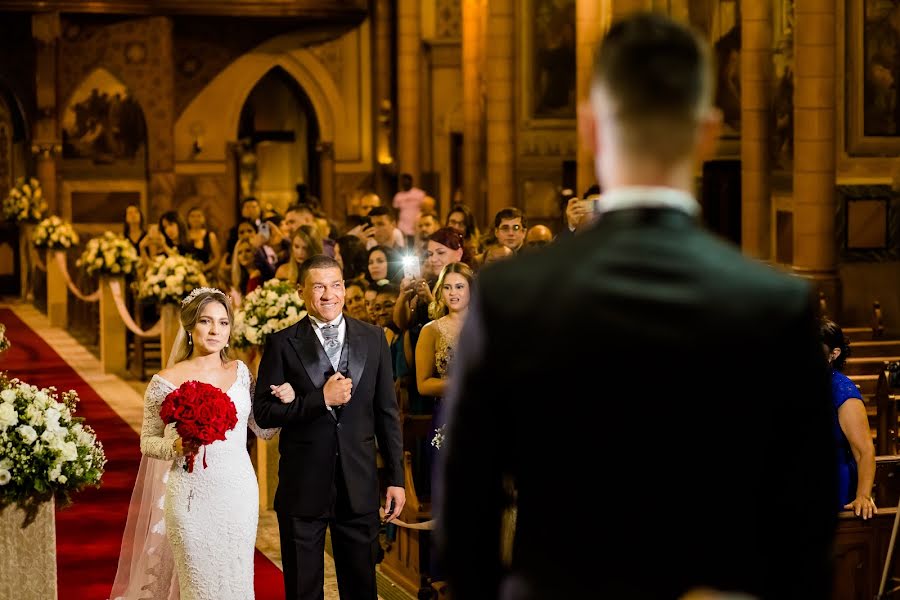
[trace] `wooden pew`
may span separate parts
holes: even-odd
[[[900,456],[877,456],[875,484],[873,492],[879,510],[874,518],[864,521],[849,511],[840,512],[834,547],[834,569],[833,600],[853,600],[874,598],[879,586],[900,494]],[[900,576],[900,548],[895,548],[890,576]]]
[[[386,544],[384,558],[380,566],[381,570],[402,588],[416,597],[430,597],[432,588],[428,570],[430,559],[430,532],[399,527],[395,527],[395,537]],[[398,518],[407,523],[421,523],[431,519],[431,511],[430,502],[423,501],[417,495],[413,478],[412,457],[410,451],[404,451],[404,470],[406,482],[406,503]]]

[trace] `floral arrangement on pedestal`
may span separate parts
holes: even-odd
[[[0,354],[1,354],[10,348],[11,344],[9,340],[6,335],[6,327],[4,324],[0,324]]]
[[[110,231],[106,231],[103,235],[93,238],[87,242],[86,247],[76,264],[83,269],[87,275],[99,274],[117,276],[128,275],[134,272],[139,259],[138,253],[131,242],[125,238]]]
[[[35,222],[41,220],[49,207],[43,197],[39,181],[34,178],[25,179],[20,177],[16,183],[15,187],[10,190],[2,205],[4,218],[9,221],[20,222]]]
[[[160,303],[170,303],[179,305],[184,297],[197,287],[207,287],[208,283],[203,273],[203,265],[192,258],[175,254],[171,256],[159,256],[150,264],[144,277],[137,286],[139,299],[146,300],[154,300]]]
[[[99,486],[106,462],[105,453],[93,430],[74,414],[79,398],[74,390],[59,394],[55,388],[38,388],[16,379],[9,379],[5,373],[0,373],[0,448],[4,448],[0,460],[0,508],[15,503],[33,519],[40,504],[53,497],[63,506],[71,502],[70,494],[87,486]]]
[[[78,244],[79,237],[71,224],[57,216],[51,216],[41,221],[36,225],[32,234],[32,241],[36,248],[44,248],[54,250],[63,250],[68,249]]]
[[[253,346],[262,346],[265,342],[266,336],[294,324],[306,315],[303,302],[294,285],[286,281],[271,278],[261,287],[256,288],[245,296],[240,307],[235,313],[232,335],[232,344],[237,348],[241,349]]]

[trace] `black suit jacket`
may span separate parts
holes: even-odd
[[[381,502],[376,466],[376,439],[385,464],[387,485],[403,486],[402,440],[389,351],[383,331],[379,328],[345,316],[348,348],[349,376],[353,381],[351,400],[342,409],[339,422],[325,407],[323,391],[325,382],[333,373],[332,367],[308,317],[289,327],[268,337],[260,365],[254,405],[254,416],[261,427],[281,427],[280,440],[279,482],[274,503],[277,512],[304,517],[318,517],[329,512],[336,462],[340,459],[353,513],[364,514],[377,511]],[[291,383],[297,397],[291,404],[283,404],[270,393],[270,385],[279,385],[285,382]]]
[[[444,462],[438,533],[452,596],[457,600],[480,598],[674,598],[696,586],[748,591],[762,598],[828,598],[830,549],[837,509],[832,413],[825,361],[808,284],[746,259],[733,247],[713,237],[682,212],[668,209],[632,209],[607,213],[591,230],[550,246],[541,252],[492,265],[482,272],[462,334],[447,400],[448,434],[441,456]],[[507,572],[498,561],[504,476],[514,480],[518,493],[518,518],[512,568]]]

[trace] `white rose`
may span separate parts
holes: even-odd
[[[11,480],[11,475],[8,469],[0,469],[0,485],[4,485],[8,484]]]
[[[25,443],[29,445],[33,443],[37,440],[37,433],[31,426],[27,425],[21,425],[16,429],[20,435]]]
[[[68,461],[72,461],[76,460],[78,456],[77,447],[74,442],[65,442],[60,449],[63,460]]]
[[[11,459],[7,458],[2,458],[4,459],[0,459],[0,469],[9,470],[11,470],[13,466],[13,463]]]
[[[67,481],[67,477],[64,475],[60,475],[58,478],[58,482],[62,484],[65,484]]]
[[[52,481],[56,481],[60,477],[61,473],[61,468],[62,468],[60,463],[56,463],[50,470],[48,473],[48,478]]]
[[[5,403],[0,404],[0,431],[4,431],[9,427],[16,425],[18,422],[18,414],[13,404],[4,402]]]
[[[16,398],[16,394],[14,390],[10,389],[4,389],[0,394],[0,398],[4,402],[9,403],[13,403]]]

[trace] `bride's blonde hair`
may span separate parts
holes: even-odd
[[[217,302],[223,305],[226,311],[229,323],[229,342],[231,337],[234,319],[232,307],[225,293],[217,289],[208,288],[197,294],[192,293],[182,305],[180,315],[180,320],[183,330],[187,334],[193,329],[199,319],[204,307],[210,303]],[[189,338],[185,334],[184,341],[173,356],[173,364],[191,357],[194,348],[192,343],[188,343]],[[226,346],[220,352],[220,357],[223,362],[231,359],[230,348]]]

